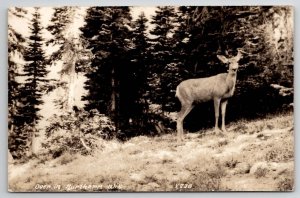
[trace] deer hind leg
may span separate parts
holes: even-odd
[[[185,104],[187,105],[182,105],[181,110],[178,114],[177,117],[177,136],[178,140],[184,139],[183,138],[183,121],[184,119],[187,115],[193,108],[193,105],[191,104]]]
[[[224,102],[223,100],[221,104],[222,118],[222,128],[221,128],[223,132],[227,132],[226,128],[225,127],[225,122],[226,110],[227,102],[228,102],[226,99]]]
[[[220,107],[220,103],[221,99],[217,98],[215,98],[214,101],[215,118],[215,133],[220,133],[221,131],[218,126],[219,112]]]

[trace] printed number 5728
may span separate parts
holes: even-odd
[[[178,189],[191,189],[192,188],[192,184],[186,183],[178,183],[180,184],[175,184],[175,188]]]

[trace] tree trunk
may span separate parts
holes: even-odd
[[[32,132],[31,137],[32,135],[31,140],[31,154],[32,154],[36,155],[38,152],[38,142],[36,136],[38,136],[36,128],[36,120],[34,120],[32,129],[31,134]]]
[[[111,108],[110,110],[113,115],[114,116],[116,109],[116,97],[115,82],[115,73],[114,68],[113,66],[111,73],[112,74],[111,79],[111,85],[112,89],[111,98]]]
[[[119,123],[117,119],[117,115],[118,111],[117,106],[118,108],[117,100],[118,102],[118,94],[116,88],[117,86],[115,74],[115,69],[113,66],[111,73],[112,74],[111,79],[111,85],[112,89],[111,96],[111,107],[110,112],[111,110],[112,120],[113,120],[115,124],[116,130],[117,132],[119,129]]]
[[[75,102],[75,75],[76,77],[75,68],[75,60],[73,60],[72,63],[71,69],[69,75],[69,79],[68,94],[67,105],[67,109],[70,113],[71,112]]]

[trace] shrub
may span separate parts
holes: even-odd
[[[75,114],[71,112],[66,112],[61,115],[53,115],[49,120],[51,124],[46,128],[46,137],[48,138],[46,142],[41,145],[48,150],[46,151],[51,154],[55,158],[60,157],[64,152],[75,153],[88,154],[91,149],[98,147],[96,140],[101,139],[112,139],[117,136],[114,125],[110,119],[104,115],[99,113],[99,112],[95,110],[90,112],[84,111],[80,111]]]
[[[227,145],[229,144],[227,143],[229,143],[227,139],[220,139],[222,140],[218,141],[217,146],[220,147]]]
[[[277,187],[279,191],[292,191],[294,188],[294,179],[292,178],[285,178],[283,179],[282,179],[278,182]]]
[[[290,136],[290,138],[286,138],[281,142],[277,142],[274,146],[270,148],[270,150],[266,152],[265,158],[267,161],[278,162],[284,162],[295,159],[294,158],[294,148],[293,141]]]
[[[236,166],[239,162],[236,160],[235,161],[232,157],[232,159],[225,162],[225,166],[231,169],[235,168]]]
[[[258,167],[256,171],[254,173],[255,177],[258,178],[265,177],[268,171],[268,169],[264,167]]]
[[[196,172],[196,174],[193,174],[188,180],[190,184],[191,180],[193,184],[193,189],[199,191],[218,191],[222,190],[221,187],[221,179],[226,175],[225,170],[218,161],[215,161],[213,165],[211,167],[213,168],[208,170]]]
[[[59,164],[64,165],[69,163],[73,161],[76,157],[75,157],[68,153],[66,153],[61,156],[60,157],[58,161]]]
[[[207,172],[199,172],[195,179],[193,183],[197,190],[202,191],[217,191],[221,190],[220,187],[221,183],[221,179],[224,175],[224,174],[216,170],[217,171]]]
[[[294,171],[284,171],[280,173],[279,174],[277,185],[277,189],[280,191],[290,191],[294,190]],[[276,177],[275,179],[277,179]]]

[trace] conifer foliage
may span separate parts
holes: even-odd
[[[19,151],[23,151],[27,150],[31,151],[32,142],[34,141],[37,121],[39,121],[43,116],[39,114],[40,106],[44,103],[42,97],[47,85],[47,81],[46,77],[48,72],[46,68],[46,61],[45,54],[43,50],[43,44],[44,40],[42,36],[42,27],[40,21],[40,16],[39,9],[35,8],[32,18],[30,30],[30,37],[25,41],[29,44],[24,49],[23,57],[26,62],[24,66],[22,75],[24,78],[24,82],[20,88],[19,94],[20,100],[19,110],[18,112],[20,116],[15,120],[18,127],[17,132],[17,138],[15,138],[15,145],[18,146]],[[21,152],[18,153],[20,156]]]
[[[18,137],[18,131],[17,133],[18,125],[17,127],[19,116],[20,118],[19,110],[18,106],[20,102],[19,91],[21,84],[18,80],[19,75],[19,69],[22,65],[16,61],[13,57],[22,57],[24,50],[24,45],[25,39],[23,35],[18,32],[9,24],[8,27],[8,65],[9,63],[8,72],[8,131],[9,129],[8,137],[8,141],[9,149],[10,153],[13,153],[16,157],[19,144],[16,140]],[[23,19],[27,12],[25,9],[17,8],[12,8],[8,10],[9,17],[15,17]]]
[[[8,102],[9,110],[8,112],[9,122],[8,124],[9,128],[13,127],[13,123],[16,118],[17,120],[17,104],[19,100],[19,88],[20,84],[17,79],[19,75],[19,68],[22,66],[13,58],[16,56],[21,58],[24,51],[24,46],[25,38],[19,33],[10,25],[8,25],[8,65],[9,63],[8,72]],[[24,18],[24,16],[27,12],[23,9],[17,8],[11,8],[8,12],[10,17],[13,17]]]
[[[175,8],[170,6],[166,6],[162,7],[157,7],[155,14],[152,18],[151,22],[154,26],[153,30],[150,31],[150,34],[154,37],[151,41],[152,47],[151,45],[152,62],[151,67],[152,79],[151,86],[156,93],[152,95],[152,101],[155,103],[162,103],[162,110],[166,110],[166,108],[169,104],[170,100],[170,97],[174,97],[175,93],[169,94],[172,89],[173,91],[175,84],[174,84],[171,76],[176,72],[176,68],[177,64],[174,65],[174,55],[171,49],[175,48],[175,41],[173,36],[175,31],[175,19],[176,15]]]
[[[88,47],[94,55],[94,57],[91,62],[91,66],[86,71],[86,76],[88,79],[85,84],[85,88],[88,90],[88,94],[82,98],[88,102],[85,108],[86,110],[95,109],[99,110],[100,112],[110,116],[115,123],[117,132],[123,124],[128,122],[129,120],[125,113],[126,109],[122,101],[126,99],[127,89],[126,83],[128,79],[127,72],[126,72],[129,68],[129,61],[128,52],[132,46],[131,38],[132,34],[130,25],[131,21],[130,11],[129,7],[92,7],[87,10],[87,15],[85,19],[86,24],[81,28],[83,38],[88,41]]]
[[[133,35],[132,39],[133,45],[132,49],[129,50],[130,56],[130,70],[127,70],[128,74],[126,86],[126,90],[129,93],[124,93],[127,97],[126,101],[128,101],[130,105],[123,105],[126,109],[125,112],[128,112],[127,116],[132,119],[130,123],[130,130],[136,132],[136,134],[145,134],[145,130],[149,129],[149,104],[148,100],[150,97],[150,88],[148,82],[150,67],[150,56],[149,49],[150,45],[147,31],[148,29],[147,23],[148,21],[143,11],[133,23]]]
[[[88,65],[89,58],[90,54],[88,50],[84,49],[85,42],[79,38],[72,31],[71,27],[74,22],[76,11],[78,11],[78,7],[70,7],[66,6],[64,7],[60,7],[54,8],[54,12],[47,29],[53,37],[46,42],[49,46],[58,48],[52,53],[50,57],[50,62],[53,66],[57,66],[60,61],[62,61],[62,66],[59,72],[60,76],[60,79],[55,87],[59,87],[63,89],[64,93],[68,93],[60,98],[57,102],[59,107],[65,110],[70,112],[75,105],[74,103],[75,99],[75,87],[77,74],[81,71],[80,65]]]
[[[25,77],[25,81],[24,85],[21,90],[22,98],[23,98],[22,102],[24,106],[22,108],[23,122],[30,125],[41,118],[41,115],[38,114],[39,109],[40,111],[39,105],[43,104],[42,95],[43,97],[43,91],[45,91],[45,86],[48,80],[46,78],[48,72],[46,68],[46,60],[45,53],[43,47],[44,40],[41,34],[42,28],[40,22],[40,16],[39,9],[35,8],[32,21],[32,27],[30,27],[31,33],[28,39],[28,47],[25,48],[24,59],[26,63],[23,70],[23,76]]]

